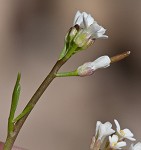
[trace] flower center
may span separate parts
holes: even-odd
[[[112,145],[112,147],[115,147],[117,144],[117,142],[113,142]]]
[[[125,136],[125,132],[122,130],[120,130],[121,135],[124,136]]]

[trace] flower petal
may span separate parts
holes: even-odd
[[[106,68],[106,67],[110,66],[111,61],[109,57],[110,56],[105,56],[107,55],[103,56],[102,56],[98,58],[94,61],[92,63],[92,69],[95,70],[101,68]],[[112,126],[113,125],[109,122],[105,123],[105,125],[108,131]],[[114,132],[112,133],[116,132],[112,129],[110,129]]]
[[[113,144],[114,143],[117,143],[118,141],[118,136],[117,135],[113,135],[111,140]]]
[[[141,143],[139,141],[138,143],[134,145],[134,150],[141,150]]]
[[[112,138],[113,137],[109,136],[109,142],[112,143]]]
[[[118,142],[116,146],[119,147],[123,147],[127,145],[126,142],[122,141],[123,142]]]
[[[107,30],[97,24],[98,23],[94,21],[94,23],[88,27],[88,28],[87,32],[90,33],[91,37],[95,39],[100,38],[108,38],[108,36],[102,34],[106,33],[104,32]]]
[[[106,32],[106,28],[105,30],[101,25],[100,27],[102,28],[98,31],[96,32],[103,34]]]
[[[75,23],[76,26],[76,24],[80,26],[82,25],[83,27],[83,16],[81,14],[77,19]]]
[[[111,128],[112,126],[113,125],[109,122],[107,122],[105,123],[104,124],[106,128]]]
[[[89,26],[94,23],[94,19],[95,18],[91,17],[90,13],[87,17],[88,26]]]
[[[88,15],[86,12],[82,12],[82,14],[86,19]]]
[[[109,37],[106,35],[104,35],[100,33],[97,33],[94,37],[94,38],[98,38],[107,39]]]
[[[116,126],[117,132],[120,132],[120,126],[117,120],[114,120]]]
[[[76,22],[81,15],[80,11],[77,11],[77,12],[74,18],[74,22],[73,25],[76,25]]]
[[[141,143],[139,141],[138,143],[134,145],[132,143],[129,149],[130,150],[141,150]]]
[[[98,133],[99,128],[102,123],[99,121],[97,121],[96,126],[96,136]]]
[[[126,137],[126,139],[129,139],[131,141],[136,141],[136,139],[131,137]]]
[[[98,36],[97,38],[106,39],[109,37],[106,35],[100,35],[102,36]]]
[[[111,61],[108,56],[104,56],[100,58],[104,59],[102,60],[101,61],[101,69],[102,67],[105,68],[109,66]],[[105,127],[107,135],[113,134],[115,132],[112,128],[112,124],[110,122],[106,122],[105,125]]]
[[[129,148],[129,150],[134,150],[134,147],[132,143]]]
[[[87,15],[86,17],[83,13],[83,20],[84,28],[88,28],[88,24]]]
[[[101,26],[98,25],[96,21],[94,21],[94,23],[90,26],[93,33],[94,31],[94,33],[97,32],[101,29]]]
[[[124,129],[123,132],[124,130],[125,136],[128,136],[133,137],[133,133],[128,129]]]

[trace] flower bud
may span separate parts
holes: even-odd
[[[92,62],[88,62],[79,67],[78,67],[77,71],[79,76],[88,76],[93,74],[95,70],[102,68],[106,68],[106,67],[110,66],[110,62],[111,62],[110,58],[107,56],[102,56],[100,57],[94,61]]]
[[[76,35],[78,33],[79,27],[80,26],[76,25],[72,27],[71,27],[65,38],[65,40],[67,43],[71,43],[73,39]]]
[[[92,69],[96,70],[102,68],[108,68],[106,67],[110,66],[110,64],[111,60],[110,60],[109,56],[102,56],[100,57],[93,62],[92,63],[92,67],[93,65]]]

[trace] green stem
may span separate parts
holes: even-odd
[[[78,73],[76,69],[75,71],[69,72],[64,72],[58,73],[57,72],[56,77],[65,77],[74,76],[78,76]]]
[[[14,143],[17,137],[19,132],[27,118],[30,113],[46,89],[50,84],[56,76],[56,75],[58,71],[65,62],[71,57],[70,52],[68,56],[67,54],[65,57],[60,60],[58,60],[49,74],[42,83],[35,93],[26,106],[23,111],[23,112],[27,112],[23,114],[25,115],[22,115],[22,117],[20,117],[20,120],[16,119],[18,120],[14,125],[14,130],[12,135],[10,134],[7,135],[7,137],[6,141],[4,145],[4,149],[2,150],[11,150]],[[28,109],[31,108],[30,110]]]
[[[27,108],[23,110],[21,114],[16,117],[13,121],[13,123],[15,123],[28,113],[32,110],[33,106],[28,106]]]
[[[3,150],[11,150],[13,145],[14,140],[13,142],[13,136],[10,134],[8,134],[7,137],[6,142],[5,142]]]
[[[65,43],[64,48],[63,48],[59,57],[59,61],[60,60],[65,56],[66,52],[66,46],[67,48],[66,44],[68,43]]]

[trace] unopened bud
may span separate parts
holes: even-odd
[[[107,56],[102,56],[97,59],[95,61],[86,63],[79,67],[78,67],[77,71],[79,76],[88,76],[93,74],[95,70],[102,68],[106,68],[106,67],[110,66],[111,61],[109,57]]]
[[[75,26],[71,28],[69,33],[69,37],[70,43],[74,37],[75,37],[78,32],[78,28],[79,27]]]
[[[77,71],[79,76],[88,76],[93,74],[94,70],[92,68],[92,62],[88,62],[84,64],[83,65],[78,67]]]
[[[71,27],[68,32],[65,38],[65,42],[70,43],[76,35],[78,33],[79,27],[80,26],[76,25],[72,27]]]
[[[100,57],[93,62],[92,61],[93,69],[96,70],[102,68],[108,68],[106,67],[110,66],[111,61],[109,57],[110,56],[102,56]]]

